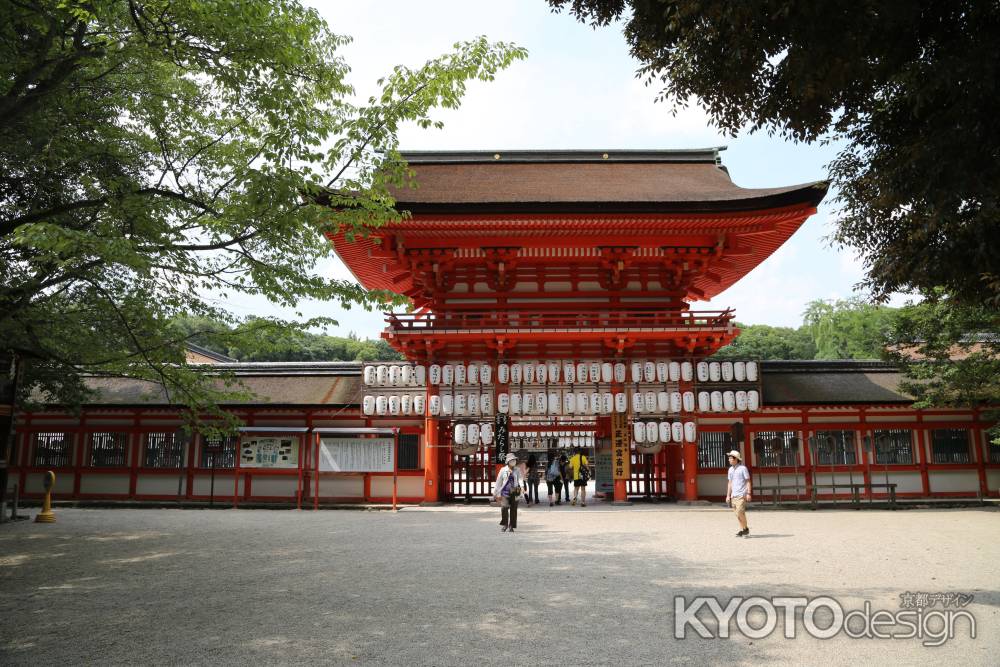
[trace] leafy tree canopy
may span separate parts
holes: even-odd
[[[41,389],[53,400],[72,404],[86,396],[80,373],[123,375],[160,381],[174,399],[198,411],[212,411],[221,395],[197,373],[183,366],[183,339],[194,334],[169,326],[179,313],[236,326],[237,320],[216,305],[221,297],[241,293],[262,295],[277,304],[294,307],[302,298],[380,306],[395,295],[365,292],[357,285],[316,274],[316,262],[332,253],[324,234],[342,231],[354,236],[398,217],[386,186],[403,183],[408,172],[397,154],[397,130],[404,121],[434,127],[433,109],[458,107],[469,80],[490,80],[526,51],[480,37],[414,69],[398,66],[379,82],[382,91],[361,104],[355,103],[346,64],[337,52],[349,39],[333,34],[317,12],[290,0],[19,0],[0,4],[0,346],[22,358],[27,371],[20,395]],[[268,327],[289,337],[324,320],[296,323],[269,321]],[[232,336],[258,335],[259,323],[233,327]]]
[[[816,346],[809,331],[804,327],[795,328],[764,325],[747,325],[737,324],[741,331],[740,335],[729,345],[719,350],[713,357],[720,359],[800,360],[814,359],[816,355]]]
[[[831,0],[809,3],[775,0],[548,0],[549,4],[597,27],[624,17],[625,36],[647,82],[662,87],[658,97],[681,106],[697,96],[720,129],[734,134],[744,128],[762,129],[801,141],[840,139],[847,144],[831,165],[831,176],[839,192],[840,216],[835,240],[859,250],[865,263],[867,287],[878,301],[897,291],[928,293],[941,287],[958,302],[1000,304],[1000,123],[996,122],[1000,81],[1000,5],[992,0],[917,0],[902,3],[891,0]]]

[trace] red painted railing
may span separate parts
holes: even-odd
[[[446,313],[385,313],[388,327],[398,333],[456,330],[505,329],[565,329],[569,330],[590,329],[620,330],[625,329],[669,329],[732,330],[733,310],[714,311],[638,310],[634,309],[604,313],[557,311],[536,311],[526,310],[513,310],[454,311]]]

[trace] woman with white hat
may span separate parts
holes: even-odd
[[[521,473],[516,467],[518,457],[512,453],[508,453],[505,458],[505,465],[499,472],[494,486],[493,499],[499,502],[501,507],[501,532],[514,532],[517,525],[517,508],[519,496],[522,492],[523,480]]]

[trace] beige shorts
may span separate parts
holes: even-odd
[[[741,516],[745,515],[746,509],[746,497],[739,497],[737,498],[732,498],[731,501],[732,507],[737,516]]]

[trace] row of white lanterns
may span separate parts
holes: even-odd
[[[619,392],[613,395],[609,392],[541,392],[502,393],[497,396],[497,411],[502,414],[523,415],[608,415],[614,412],[622,414],[629,410],[625,392]],[[426,400],[423,394],[410,394],[367,396],[363,397],[362,410],[365,415],[403,415],[424,416],[426,404],[430,416],[472,416],[493,414],[493,394],[488,392],[476,394],[435,395]],[[695,392],[637,391],[632,394],[632,414],[675,414],[695,411]],[[758,390],[742,391],[727,391],[702,391],[697,394],[697,406],[700,413],[757,411],[761,404]]]
[[[695,367],[691,362],[661,361],[631,362],[630,374],[626,376],[626,363],[596,362],[549,361],[543,362],[501,363],[497,365],[496,379],[499,384],[557,384],[561,381],[567,384],[604,383],[625,383],[627,376],[632,383],[661,383],[693,380],[696,368],[699,382],[756,382],[758,377],[758,363],[753,361],[698,362]],[[364,368],[364,383],[368,386],[390,386],[395,387],[424,386],[427,381],[432,385],[491,385],[494,371],[489,363],[483,363],[432,365],[427,368],[421,365],[371,365]]]
[[[473,444],[491,445],[493,442],[493,425],[487,422],[481,424],[473,422],[468,424],[462,423],[455,424],[453,430],[453,442],[458,445]]]
[[[633,423],[633,439],[637,444],[650,443],[668,443],[672,442],[677,443],[685,442],[692,443],[696,441],[697,431],[695,422],[657,422],[651,421],[647,422],[637,421]]]

